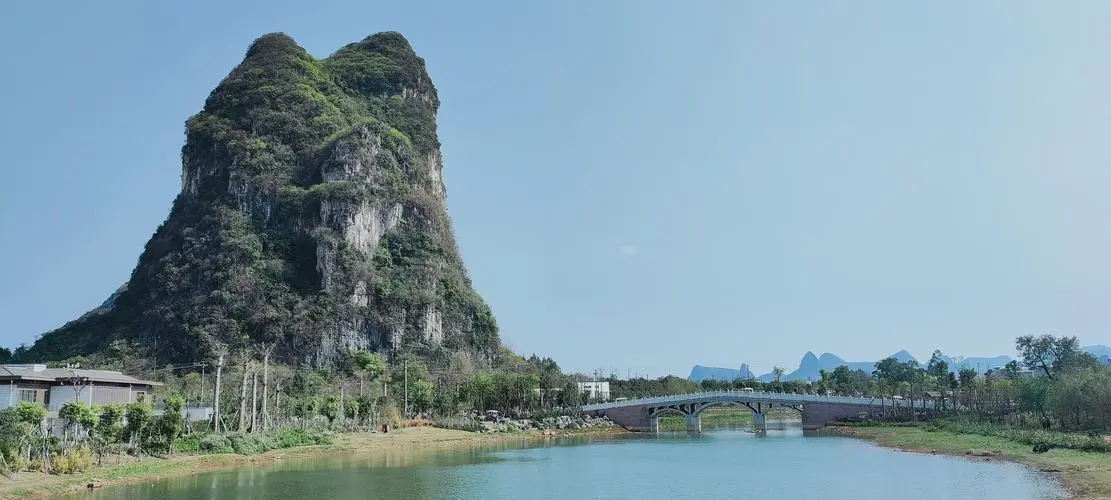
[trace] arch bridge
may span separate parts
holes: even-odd
[[[644,398],[615,402],[584,405],[582,409],[584,413],[605,417],[631,431],[659,431],[658,417],[668,414],[678,414],[685,417],[687,431],[701,432],[701,413],[709,408],[729,406],[746,408],[752,412],[754,426],[757,431],[766,431],[766,412],[774,408],[783,407],[792,408],[801,414],[803,429],[810,430],[820,428],[829,422],[841,419],[869,416],[899,407],[908,408],[909,402],[882,398],[837,396],[729,390]],[[922,402],[923,409],[933,407],[932,402]]]

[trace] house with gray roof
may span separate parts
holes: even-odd
[[[25,401],[44,406],[48,412],[47,418],[56,417],[58,411],[66,402],[79,401],[92,405],[125,404],[145,399],[149,401],[154,387],[161,386],[159,382],[144,380],[115,371],[81,369],[77,368],[49,368],[41,364],[9,364],[0,366],[0,409],[11,407]]]

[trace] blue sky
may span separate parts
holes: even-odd
[[[42,2],[0,3],[1,80],[0,185],[0,343],[15,347],[97,305],[128,277],[147,239],[166,216],[179,187],[184,122],[262,33],[283,30],[318,58],[376,31],[400,30],[425,60],[443,102],[439,118],[450,212],[471,278],[495,310],[505,341],[518,352],[553,356],[566,369],[685,375],[692,364],[793,368],[804,351],[831,351],[849,360],[876,359],[903,348],[924,357],[937,346],[953,356],[1011,354],[1014,336],[1031,333],[1077,334],[1084,344],[1111,344],[1111,194],[1111,100],[1111,3],[1010,1],[948,2],[673,2],[627,1],[443,3],[323,1],[78,2],[61,9]]]

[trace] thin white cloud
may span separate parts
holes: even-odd
[[[625,257],[630,257],[635,256],[639,254],[639,250],[636,246],[630,245],[623,245],[618,248],[620,254]]]

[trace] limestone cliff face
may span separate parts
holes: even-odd
[[[109,304],[41,337],[26,355],[26,359],[61,359],[113,349],[138,349],[164,361],[190,360],[210,355],[215,350],[274,344],[287,355],[323,366],[354,348],[390,352],[405,348],[433,355],[463,348],[487,355],[498,347],[497,327],[489,308],[473,290],[459,256],[445,206],[446,199],[435,119],[439,101],[422,61],[399,33],[380,33],[346,46],[325,60],[314,59],[284,34],[268,34],[253,42],[243,62],[210,94],[202,111],[188,120],[182,156],[181,189],[169,216],[148,243],[128,283]]]

